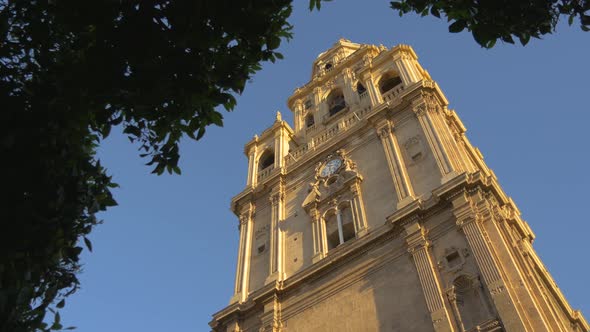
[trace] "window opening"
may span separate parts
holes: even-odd
[[[260,159],[260,170],[266,169],[274,164],[274,154],[272,151],[268,150],[264,152]]]
[[[398,85],[402,83],[401,78],[398,76],[390,76],[388,75],[381,79],[379,84],[381,93],[385,93],[389,91]]]
[[[366,92],[366,88],[359,82],[357,85],[357,93],[360,95]]]
[[[346,107],[346,105],[344,97],[341,91],[335,91],[330,94],[328,98],[329,115],[332,116],[341,111]]]
[[[342,244],[356,237],[352,213],[350,207],[351,206],[345,206],[326,216],[326,233],[328,246],[328,250],[333,249]]]
[[[354,238],[355,238],[355,233],[352,213],[351,209],[347,206],[340,209],[341,216],[342,220],[343,236],[344,242],[346,242]]]
[[[305,119],[306,127],[308,127],[308,128],[314,125],[315,124],[315,120],[313,114],[308,114]]]
[[[331,250],[335,248],[340,244],[338,227],[337,218],[335,214],[330,214],[326,219],[326,232],[327,238],[328,250]]]

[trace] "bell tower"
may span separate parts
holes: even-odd
[[[310,82],[294,91],[287,104],[294,115],[294,130],[278,114],[273,125],[247,143],[244,151],[248,159],[246,188],[232,199],[231,208],[238,218],[240,237],[234,292],[228,306],[214,314],[210,326],[215,332],[264,331],[424,331],[448,332],[481,331],[588,331],[590,327],[580,312],[571,308],[533,249],[534,235],[514,203],[501,188],[492,170],[487,167],[479,150],[471,145],[465,134],[466,129],[436,83],[417,61],[417,56],[410,46],[398,45],[392,48],[354,43],[342,38],[313,62]]]

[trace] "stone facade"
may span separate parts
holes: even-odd
[[[287,103],[294,114],[294,130],[282,119],[279,112],[272,126],[246,144],[245,153],[249,160],[246,189],[232,199],[231,208],[239,219],[240,239],[234,293],[229,306],[214,314],[210,326],[215,332],[261,331],[549,331],[589,331],[589,326],[580,312],[572,309],[532,248],[534,235],[511,199],[505,194],[477,148],[473,147],[465,135],[465,128],[437,85],[420,65],[411,46],[399,45],[390,49],[340,40],[314,62],[311,82],[293,92]]]

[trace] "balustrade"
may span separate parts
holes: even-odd
[[[345,115],[343,114],[350,110],[346,109],[332,116],[326,115],[323,119],[323,123],[329,123],[331,118],[335,119],[342,114],[344,115],[336,122],[329,126],[324,127],[318,123],[306,128],[306,136],[311,138],[305,143],[290,152],[285,158],[285,164],[288,165],[293,163],[298,160],[311,150],[315,150],[335,136],[346,131],[360,121],[373,109],[371,105],[364,106],[358,107],[355,111]],[[404,89],[403,85],[398,85],[383,95],[384,101],[388,101],[392,100],[402,93]],[[366,98],[368,92],[364,92],[360,95],[361,99]],[[264,169],[259,175],[259,179],[268,170]],[[314,136],[309,136],[314,133],[318,134]]]
[[[383,94],[383,98],[384,102],[390,101],[397,97],[397,96],[403,92],[404,88],[404,86],[400,84],[394,87],[385,93]]]
[[[274,168],[274,164],[271,165],[259,171],[258,176],[258,181],[259,181],[265,178],[271,173]]]

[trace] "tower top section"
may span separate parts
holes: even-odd
[[[331,70],[334,66],[355,52],[363,46],[362,44],[354,43],[347,39],[341,38],[329,49],[319,54],[313,64],[311,80],[315,77],[321,75],[321,74]]]
[[[345,114],[361,114],[364,108],[371,107],[388,101],[405,89],[419,82],[432,82],[431,76],[419,65],[417,55],[410,46],[401,44],[391,48],[380,45],[358,44],[345,39],[339,39],[331,48],[318,55],[312,66],[312,73],[310,81],[304,85],[295,89],[287,103],[294,116],[295,134],[304,140],[319,131],[326,128],[329,124]]]

